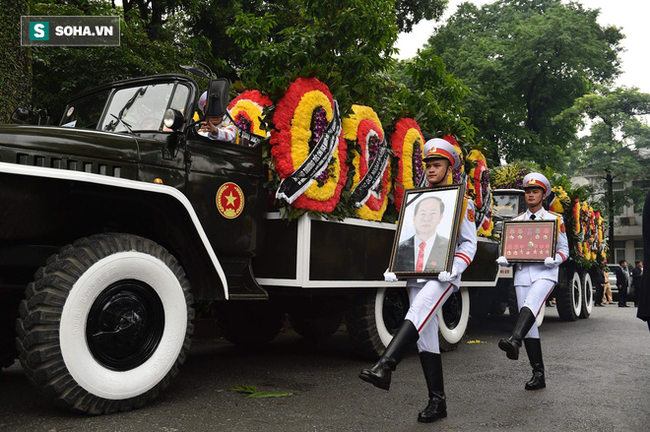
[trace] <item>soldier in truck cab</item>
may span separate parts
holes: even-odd
[[[428,423],[447,416],[442,367],[438,336],[438,313],[440,309],[453,293],[459,290],[461,274],[473,260],[476,251],[477,241],[473,201],[465,197],[463,204],[462,220],[459,228],[451,272],[444,271],[440,272],[437,279],[408,279],[407,284],[411,304],[404,321],[379,360],[372,368],[363,370],[360,374],[361,379],[385,390],[389,390],[391,375],[409,348],[416,344],[418,349],[420,360],[428,390],[428,406],[418,414],[418,421]],[[448,178],[454,166],[460,165],[460,156],[454,147],[447,141],[437,138],[425,142],[424,149],[425,174],[431,186],[443,186],[448,184]],[[426,247],[420,247],[415,258],[415,249],[412,258],[415,262],[424,261]],[[395,274],[387,271],[385,275],[386,281],[392,282],[397,281]],[[438,204],[434,200],[433,207],[437,208]],[[444,209],[440,208],[440,217]]]
[[[232,123],[224,120],[223,116],[219,117],[213,118],[207,118],[200,123],[200,127],[198,134],[209,139],[232,143],[236,143],[237,131],[236,126]],[[204,114],[207,101],[207,92],[205,92],[200,96],[199,103],[199,107]]]
[[[545,378],[539,331],[536,321],[537,316],[558,280],[559,267],[569,256],[568,242],[565,226],[561,215],[547,211],[542,205],[543,200],[551,192],[551,185],[547,178],[540,173],[530,173],[524,177],[523,182],[527,211],[513,218],[512,221],[537,220],[558,220],[558,230],[556,234],[556,251],[554,256],[546,257],[544,263],[528,263],[518,264],[515,270],[514,281],[519,311],[518,319],[509,338],[500,340],[498,345],[500,349],[506,352],[507,358],[517,360],[519,356],[519,351],[523,341],[533,372],[533,376],[525,385],[525,390],[537,390],[545,387]],[[507,266],[511,265],[505,256],[501,256],[495,261],[502,266]]]

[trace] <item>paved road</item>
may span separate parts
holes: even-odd
[[[650,424],[650,333],[646,325],[635,317],[636,308],[596,307],[591,318],[571,323],[561,322],[554,309],[549,309],[541,333],[547,371],[547,389],[534,392],[525,391],[522,387],[531,374],[524,355],[518,362],[507,360],[497,346],[498,340],[508,333],[511,325],[506,316],[484,322],[471,322],[465,339],[457,351],[443,354],[449,417],[432,424],[418,424],[415,417],[426,401],[425,385],[415,350],[408,355],[395,374],[390,393],[377,389],[357,379],[358,372],[369,364],[352,356],[346,335],[342,330],[326,341],[314,344],[301,339],[290,330],[284,331],[272,345],[256,351],[242,351],[222,341],[200,341],[194,344],[190,355],[179,376],[168,390],[151,405],[136,411],[101,417],[78,416],[58,410],[34,391],[16,365],[0,374],[0,431],[125,431],[420,431],[456,430],[461,431],[505,430],[512,431],[647,431]],[[228,390],[235,385],[255,385],[261,391],[291,391],[294,396],[281,398],[250,399]]]

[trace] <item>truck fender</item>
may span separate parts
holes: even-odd
[[[132,195],[139,194],[150,196],[156,200],[162,200],[166,203],[171,203],[174,211],[180,213],[184,220],[188,220],[191,227],[184,227],[201,240],[195,246],[205,252],[209,266],[213,269],[220,281],[223,288],[223,295],[225,299],[229,298],[228,284],[224,270],[195,211],[187,197],[180,191],[174,187],[158,184],[120,178],[84,172],[64,170],[0,162],[0,174],[6,174],[24,177],[34,177],[40,179],[48,179],[67,182],[77,189],[92,188],[101,188],[106,195],[117,196],[123,195],[124,192],[115,194],[115,192],[125,191]]]

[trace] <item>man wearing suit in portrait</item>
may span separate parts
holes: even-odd
[[[439,197],[427,197],[416,203],[413,219],[413,226],[416,231],[415,235],[400,243],[396,255],[394,269],[398,271],[421,271],[440,272],[445,270],[445,262],[448,255],[449,239],[437,234],[436,230],[444,215],[444,203]]]

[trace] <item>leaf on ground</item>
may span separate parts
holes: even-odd
[[[250,385],[243,385],[239,386],[235,386],[229,389],[231,391],[239,393],[252,394],[256,393],[257,391],[256,386]]]
[[[256,392],[248,395],[246,398],[262,398],[281,397],[288,397],[293,395],[293,393],[291,392]]]
[[[484,344],[488,343],[486,341],[476,340],[470,340],[466,342],[468,343],[466,344]]]

